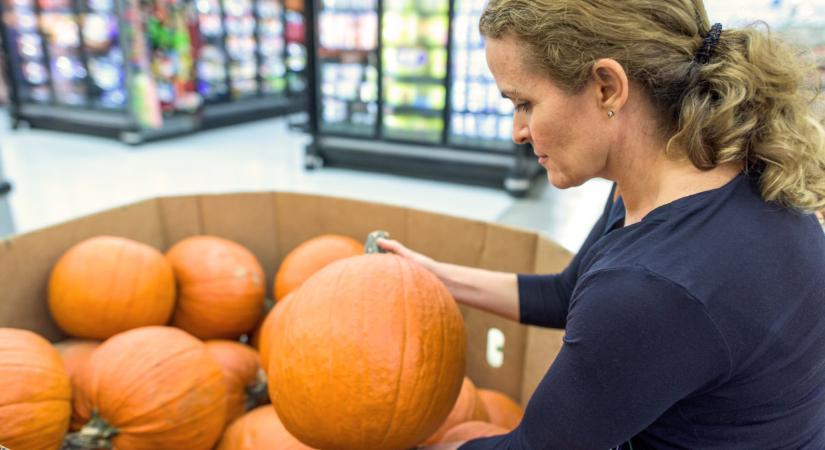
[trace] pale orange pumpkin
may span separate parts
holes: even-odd
[[[464,377],[460,393],[452,409],[447,417],[440,426],[425,442],[427,444],[434,444],[442,441],[444,435],[451,429],[459,424],[470,421],[488,421],[488,416],[483,404],[478,397],[476,388],[474,384],[468,377]]]
[[[481,421],[469,421],[457,425],[449,430],[443,437],[441,442],[446,443],[464,442],[473,439],[496,436],[506,434],[509,432],[506,428],[490,423]]]
[[[523,409],[516,402],[506,395],[498,391],[487,389],[478,389],[478,396],[484,406],[489,418],[489,422],[511,431],[517,427],[523,416]]]
[[[285,429],[272,405],[263,405],[245,414],[230,425],[225,432],[216,450],[261,450],[265,449],[280,450],[312,450],[312,448],[305,445],[294,437]]]
[[[145,326],[167,324],[174,309],[175,293],[175,280],[171,267],[159,251],[145,244],[121,237],[99,236],[84,241],[72,247],[62,255],[54,267],[49,280],[48,299],[50,313],[59,328],[70,336],[102,340],[129,329]]]
[[[8,328],[0,328],[0,410],[0,444],[12,449],[27,449],[42,450],[59,448],[68,427],[71,410],[71,391],[70,382],[59,354],[46,339],[28,330]]]
[[[330,264],[306,281],[276,315],[270,332],[271,346],[268,371],[270,396],[285,427],[305,444],[316,448],[353,449],[400,449],[412,447],[434,432],[447,416],[459,393],[464,372],[466,340],[463,320],[457,305],[447,289],[433,274],[417,264],[396,255],[374,254],[349,258]]]
[[[98,348],[101,343],[100,341],[79,339],[68,339],[54,344],[62,359],[66,370],[71,380],[79,370],[86,362],[89,358],[94,350]]]
[[[216,443],[225,425],[226,411],[226,389],[222,370],[202,342],[180,329],[169,327],[143,327],[119,334],[107,340],[95,351],[76,377],[72,420],[74,429],[81,426],[88,439],[97,438],[99,444],[107,442],[120,450],[180,449],[203,450],[211,449]],[[73,443],[82,438],[76,433],[66,438]]]
[[[266,391],[266,376],[261,367],[260,359],[257,352],[252,348],[239,342],[224,340],[212,340],[205,342],[207,349],[223,370],[226,388],[227,417],[226,421],[227,425],[244,414],[249,409],[257,405],[258,398]]]
[[[179,293],[172,324],[202,339],[236,339],[253,328],[261,317],[265,292],[265,277],[263,269],[255,256],[248,249],[230,240],[212,236],[195,236],[180,241],[167,252],[166,256],[173,268],[178,283]]]
[[[322,268],[335,261],[353,256],[364,255],[364,244],[349,237],[341,235],[328,234],[316,237],[304,242],[289,252],[281,263],[277,272],[274,284],[274,291],[276,300],[280,300],[296,289],[305,281]]]
[[[289,294],[275,305],[276,306],[269,312],[261,325],[258,335],[259,336],[257,348],[261,359],[261,363],[265,372],[268,372],[271,344],[272,328],[276,321],[275,314],[281,314],[287,302],[291,301],[293,295]]]

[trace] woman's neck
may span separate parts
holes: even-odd
[[[721,165],[708,171],[699,170],[688,161],[673,161],[663,157],[657,159],[649,164],[639,165],[624,172],[624,176],[616,180],[621,193],[626,210],[625,226],[639,222],[654,209],[684,197],[721,187],[728,183],[742,171],[742,166],[738,163],[729,163]]]

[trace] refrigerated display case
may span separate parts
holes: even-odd
[[[486,0],[314,0],[307,3],[313,20],[307,35],[310,39],[310,130],[314,138],[306,150],[306,167],[314,168],[326,165],[385,171],[416,176],[498,186],[517,196],[525,195],[541,168],[535,161],[529,146],[515,145],[511,140],[513,106],[501,96],[486,65],[483,48],[476,26]]]
[[[92,105],[100,108],[116,110],[123,109],[127,103],[126,79],[123,50],[121,46],[119,22],[114,0],[87,0],[82,3],[80,24],[90,81],[89,85],[89,98]]]
[[[285,0],[285,27],[287,82],[287,89],[290,96],[304,96],[307,88],[307,78],[306,73],[308,53],[306,44],[305,5],[304,0]]]
[[[199,91],[205,100],[201,117],[205,128],[306,110],[306,98],[303,92],[298,95],[287,95],[286,45],[286,20],[283,0],[196,0],[198,15],[201,45],[198,59]]]
[[[87,72],[82,53],[79,23],[71,0],[38,0],[40,12],[40,28],[45,40],[44,52],[48,55],[54,99],[58,105],[85,105],[88,97]]]
[[[7,31],[3,34],[4,52],[7,58],[5,66],[8,74],[7,80],[18,89],[9,89],[23,101],[34,103],[47,103],[52,101],[52,92],[42,36],[39,29],[37,17],[37,7],[34,0],[3,0],[4,13],[1,22]]]
[[[12,81],[10,113],[13,125],[28,124],[35,127],[84,132],[114,137],[135,145],[146,140],[304,110],[306,106],[305,95],[287,95],[285,10],[281,0],[0,0],[0,32],[4,39],[7,78]]]

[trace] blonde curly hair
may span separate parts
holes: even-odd
[[[818,92],[806,87],[805,80],[814,73],[814,66],[796,50],[771,34],[767,27],[752,26],[739,29],[725,29],[709,63],[699,65],[694,58],[710,28],[703,0],[490,0],[480,20],[480,32],[487,38],[514,37],[525,44],[525,62],[530,68],[547,74],[559,86],[572,95],[582,89],[590,78],[592,65],[600,58],[611,58],[622,64],[630,78],[645,89],[661,118],[659,127],[668,144],[666,151],[673,157],[685,156],[699,169],[708,170],[724,163],[741,162],[751,171],[759,174],[762,198],[809,213],[825,208],[825,131],[814,115],[812,106]],[[673,154],[679,149],[684,155]]]

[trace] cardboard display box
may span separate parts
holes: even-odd
[[[209,234],[231,239],[247,247],[258,257],[267,275],[268,296],[279,263],[288,252],[302,242],[323,233],[341,233],[363,241],[369,232],[379,229],[385,230],[409,247],[441,261],[503,271],[534,273],[555,273],[566,267],[571,254],[538,234],[492,224],[386,205],[328,197],[289,193],[249,193],[242,194],[166,197],[139,202],[11,238],[0,245],[0,327],[14,327],[32,330],[53,341],[65,338],[50,318],[47,305],[47,283],[52,266],[68,248],[84,239],[103,234],[132,238],[164,251],[183,238],[200,234]],[[525,404],[561,346],[561,331],[524,326],[478,310],[462,307],[468,334],[467,374],[478,386],[497,389]]]

